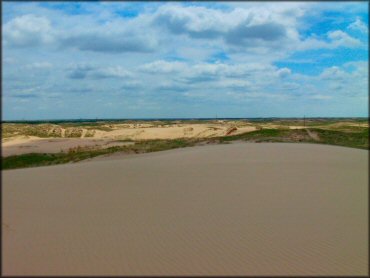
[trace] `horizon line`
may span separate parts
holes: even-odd
[[[110,121],[131,120],[153,120],[151,121],[158,120],[227,120],[240,119],[238,120],[245,119],[365,119],[365,118],[369,119],[369,116],[335,116],[337,117],[331,116],[316,116],[310,117],[312,116],[292,117],[279,117],[273,116],[275,117],[180,117],[176,118],[168,117],[163,117],[155,118],[157,117],[139,118],[71,118],[49,119],[25,119],[1,120],[2,123],[11,122],[42,122],[55,121],[53,122],[60,121]]]

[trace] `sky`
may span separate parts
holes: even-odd
[[[368,117],[368,2],[27,2],[2,2],[2,67],[3,73],[2,96],[2,120],[20,120],[122,118],[303,117]]]

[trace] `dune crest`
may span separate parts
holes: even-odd
[[[368,152],[364,150],[322,145],[278,143],[238,143],[226,145],[206,146],[140,155],[125,159],[94,161],[84,163],[3,171],[3,275],[182,275],[263,275],[346,276],[367,275],[368,268],[367,183]]]

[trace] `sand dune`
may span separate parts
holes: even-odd
[[[2,139],[2,156],[18,155],[32,152],[37,153],[54,153],[62,151],[66,151],[70,148],[74,148],[78,146],[85,147],[106,147],[124,145],[128,143],[120,142],[113,142],[119,140],[135,140],[168,139],[191,138],[206,138],[220,136],[241,134],[241,133],[254,131],[257,128],[244,123],[239,123],[229,122],[231,123],[207,124],[177,124],[158,126],[150,124],[122,124],[108,125],[104,127],[113,129],[109,131],[97,130],[90,130],[91,136],[86,138],[87,129],[81,129],[81,138],[63,138],[65,133],[65,129],[61,129],[61,134],[62,138],[56,138],[52,137],[46,138],[42,138],[34,136],[26,136],[22,135],[14,136]],[[55,130],[56,126],[50,129]]]
[[[134,156],[126,159],[116,159],[28,169],[3,171],[3,275],[307,275],[368,275],[368,241],[367,210],[368,206],[367,151],[333,146],[302,144],[239,143],[235,144],[196,147]]]
[[[67,151],[72,148],[83,147],[106,148],[114,146],[121,146],[126,145],[133,144],[133,142],[123,142],[115,141],[108,139],[79,138],[33,138],[33,139],[16,143],[12,141],[3,144],[2,149],[2,156],[5,157],[13,155],[17,155],[29,153],[58,153],[62,151],[66,152]]]
[[[134,140],[157,139],[166,139],[189,138],[201,138],[217,136],[225,136],[229,127],[228,125],[216,125],[194,124],[184,124],[182,125],[174,125],[167,127],[153,127],[121,128],[108,132],[101,131],[97,131],[95,137],[100,138],[130,139]],[[245,126],[247,127],[242,127],[236,130],[234,134],[239,134],[244,132],[253,131],[257,129],[252,126]]]

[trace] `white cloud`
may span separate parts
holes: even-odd
[[[29,64],[24,67],[27,69],[49,69],[53,67],[53,65],[49,62],[36,62]]]
[[[185,107],[193,99],[199,101],[199,110],[210,111],[214,103],[221,106],[232,103],[237,107],[240,100],[261,101],[274,105],[269,99],[282,100],[309,101],[313,99],[327,99],[328,103],[343,97],[358,99],[367,97],[368,71],[368,61],[339,64],[351,58],[342,56],[350,48],[355,57],[361,57],[367,42],[362,32],[368,32],[366,24],[356,17],[364,13],[352,8],[359,4],[292,2],[279,4],[271,2],[256,3],[250,2],[234,2],[218,4],[206,3],[107,3],[81,3],[81,14],[75,15],[68,3],[58,8],[59,4],[53,6],[35,3],[7,3],[4,13],[3,36],[4,94],[31,101],[41,95],[43,99],[55,92],[66,107],[86,102],[88,96],[93,104],[99,98],[104,102],[108,100],[117,111],[118,118],[130,104],[141,98],[144,111],[153,102],[159,109],[171,107],[174,111],[181,105]],[[344,26],[351,23],[347,28],[326,30],[328,33],[310,34],[320,23],[329,26]],[[131,17],[121,16],[128,9],[139,15]],[[329,59],[334,66],[321,70]],[[20,90],[37,87],[36,91],[24,93]],[[305,66],[310,74],[299,74]],[[322,11],[339,11],[328,15]],[[319,50],[314,52],[305,53],[304,50]],[[124,108],[118,106],[122,102],[126,102]],[[62,101],[64,95],[72,96]],[[341,51],[330,51],[341,47]],[[352,9],[348,14],[346,8]]]
[[[224,80],[220,80],[216,86],[218,86],[222,88],[227,88],[240,89],[249,90],[253,87],[252,82],[248,81],[249,80],[231,79],[222,79]]]
[[[335,46],[358,47],[361,46],[361,42],[357,39],[354,38],[350,36],[346,33],[340,30],[337,30],[335,31],[328,32],[328,38],[332,40],[332,44]]]
[[[295,24],[296,18],[292,19],[292,17],[299,17],[302,13],[291,13],[291,17],[287,18],[285,13],[276,13],[254,7],[246,9],[237,8],[230,11],[224,11],[195,6],[185,7],[178,5],[168,5],[160,8],[153,16],[153,21],[158,25],[165,28],[171,33],[176,35],[183,34],[193,39],[218,39],[235,48],[245,48],[266,47],[270,49],[272,47],[281,46],[281,41],[292,41],[297,40],[298,34],[295,28]]]
[[[320,75],[321,78],[324,79],[329,80],[333,80],[344,79],[347,75],[347,73],[338,67],[337,66],[333,66],[333,67],[328,68],[323,71]]]
[[[214,64],[206,63],[200,63],[192,66],[192,68],[187,72],[186,77],[194,79],[201,78],[232,77],[230,78],[247,77],[253,75],[257,73],[262,73],[266,74],[273,69],[273,66],[263,63],[240,63],[234,64],[218,63]]]
[[[348,29],[361,32],[362,33],[368,33],[368,26],[358,17],[357,16],[356,20],[347,27]]]
[[[94,21],[93,17],[83,16],[83,18],[89,23],[77,21],[75,17],[71,16],[61,15],[57,18],[53,18],[54,25],[51,24],[51,20],[47,17],[38,15],[29,14],[16,17],[7,22],[3,27],[4,39],[6,45],[18,47],[32,47],[46,45],[50,45],[53,43],[61,49],[73,48],[82,51],[102,52],[109,53],[138,52],[151,52],[158,48],[158,41],[156,36],[145,34],[139,31],[142,27],[141,24],[128,24],[121,20],[116,20],[110,21],[104,24]],[[145,28],[151,28],[146,25]]]
[[[120,89],[128,90],[137,89],[143,86],[144,85],[143,83],[136,80],[125,80],[123,84],[122,83]]]
[[[162,47],[180,47],[185,43],[187,48],[193,53],[200,49],[208,49],[217,46],[228,50],[264,56],[279,55],[297,49],[303,50],[307,49],[347,47],[361,47],[361,42],[340,30],[329,31],[327,35],[327,41],[312,36],[302,42],[299,32],[301,18],[311,5],[293,3],[279,6],[271,3],[239,5],[231,9],[222,10],[196,6],[185,6],[170,3],[162,5],[158,8],[131,19],[118,18],[107,5],[103,5],[104,15],[100,14],[97,10],[91,9],[95,14],[89,14],[79,15],[80,20],[75,16],[62,13],[58,16],[54,13],[48,14],[55,17],[51,20],[46,16],[29,14],[17,16],[6,23],[3,28],[5,44],[21,47],[44,45],[54,42],[62,49],[77,49],[81,51],[86,51],[117,54],[129,52],[146,53],[163,51]],[[365,25],[361,20],[358,19],[347,28],[364,30]],[[186,37],[177,42],[176,38],[182,35]]]
[[[301,50],[318,49],[333,49],[341,47],[354,48],[362,47],[363,43],[359,40],[350,36],[346,33],[340,30],[335,30],[333,31],[329,31],[326,35],[328,40],[327,41],[319,39],[314,35],[306,39],[299,43],[297,49]]]
[[[179,72],[185,70],[186,66],[186,64],[181,62],[175,61],[170,62],[162,60],[159,60],[140,66],[140,70],[144,72],[153,73],[174,73]]]
[[[317,76],[318,77],[311,81],[312,83],[315,82],[318,91],[322,90],[326,90],[330,95],[337,96],[368,96],[368,63],[364,62],[353,62],[347,63],[341,66],[335,66],[328,68],[324,69],[321,74]]]
[[[5,44],[12,46],[22,47],[37,46],[44,44],[47,44],[53,41],[53,37],[51,23],[47,18],[30,14],[26,15],[23,15],[15,18],[6,23],[3,27],[3,31]]]
[[[277,71],[277,75],[281,78],[284,78],[290,75],[291,74],[291,70],[288,68],[282,68]]]
[[[311,96],[308,98],[319,100],[327,100],[332,99],[332,96],[323,95],[317,94]]]
[[[158,92],[165,91],[175,91],[179,92],[183,91],[187,91],[191,89],[192,88],[181,83],[172,81],[164,80],[166,81],[162,81],[157,84],[155,84],[154,90]]]
[[[91,77],[94,78],[128,78],[132,77],[132,73],[125,69],[120,66],[112,66],[114,67],[100,68],[95,70],[91,73]]]

